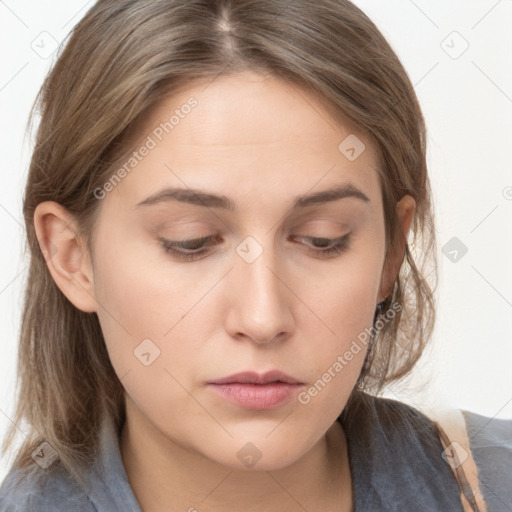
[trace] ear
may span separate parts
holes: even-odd
[[[414,216],[414,212],[416,204],[414,198],[409,195],[405,195],[397,204],[397,214],[402,234],[402,236],[394,253],[389,254],[384,264],[377,303],[385,300],[392,292],[395,281],[397,277],[405,255],[405,246],[409,230]]]
[[[34,214],[34,220],[36,235],[50,272],[55,283],[66,297],[79,309],[85,312],[97,312],[97,304],[94,294],[93,274],[90,256],[84,239],[79,235],[75,219],[64,207],[54,201],[46,201],[37,205]]]

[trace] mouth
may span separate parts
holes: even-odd
[[[248,371],[235,374],[209,382],[211,384],[232,384],[236,383],[243,384],[258,384],[262,385],[275,383],[278,382],[289,384],[303,384],[303,383],[285,373],[278,370],[272,370],[262,374],[256,372]]]
[[[304,383],[280,371],[274,370],[263,374],[259,374],[255,372],[243,372],[213,381],[208,383],[209,387],[218,395],[234,404],[246,409],[261,410],[273,409],[290,401]]]

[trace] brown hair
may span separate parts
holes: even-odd
[[[35,466],[30,452],[44,440],[56,450],[64,467],[79,479],[79,465],[92,463],[98,446],[98,430],[104,414],[111,414],[119,430],[124,420],[123,388],[111,364],[96,314],[81,312],[70,303],[53,281],[35,235],[33,215],[36,206],[47,199],[58,202],[74,215],[85,237],[91,234],[99,203],[93,192],[112,175],[115,161],[128,151],[125,137],[147,109],[160,99],[197,79],[205,80],[246,69],[261,70],[308,89],[324,99],[334,117],[349,121],[374,144],[378,157],[385,218],[387,254],[396,248],[401,236],[395,204],[407,193],[417,201],[410,234],[415,257],[407,243],[404,261],[392,292],[384,302],[382,314],[398,303],[395,315],[375,336],[356,388],[377,393],[387,383],[405,376],[413,368],[432,332],[435,315],[433,289],[427,283],[424,265],[434,262],[430,270],[437,284],[434,223],[426,161],[426,135],[423,117],[412,85],[400,61],[379,31],[363,12],[347,0],[129,0],[99,0],[74,29],[45,80],[32,111],[41,114],[24,197],[24,214],[31,260],[22,318],[18,362],[17,402],[13,424],[4,441],[3,454],[12,443],[17,424],[26,420],[30,430],[13,463],[27,473]]]

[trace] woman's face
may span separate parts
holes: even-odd
[[[343,409],[360,372],[367,348],[357,337],[372,325],[376,303],[387,295],[382,290],[385,242],[383,208],[374,150],[369,141],[333,121],[326,110],[312,95],[277,79],[248,72],[189,87],[157,104],[139,126],[134,159],[97,193],[100,212],[95,228],[91,271],[96,308],[112,363],[134,411],[169,441],[231,468],[242,468],[258,458],[258,469],[277,469],[296,461],[321,439]],[[210,382],[244,371],[262,373],[270,370],[283,371],[301,384],[293,386],[215,385]],[[349,193],[326,195],[327,191],[346,187]],[[338,252],[330,250],[342,236],[345,241]],[[172,244],[196,241],[181,247]]]

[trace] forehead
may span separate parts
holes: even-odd
[[[370,196],[378,193],[375,154],[372,141],[352,124],[333,117],[326,100],[304,88],[273,76],[248,71],[207,80],[195,81],[174,91],[150,108],[133,129],[131,139],[134,150],[145,145],[152,147],[136,165],[129,178],[116,187],[116,191],[134,204],[146,193],[153,193],[164,186],[178,186],[204,189],[205,185],[217,191],[232,190],[247,194],[264,194],[273,189],[279,189],[281,194],[299,195],[316,186],[320,189],[341,183],[352,183]],[[348,151],[355,147],[356,158]]]
[[[333,107],[319,94],[300,85],[269,74],[264,74],[253,71],[245,71],[240,73],[205,79],[197,79],[172,91],[145,113],[135,128],[136,136],[141,137],[150,132],[162,122],[168,121],[174,113],[186,105],[190,98],[197,100],[197,106],[191,109],[189,114],[181,113],[179,121],[172,129],[172,137],[176,142],[188,140],[191,144],[234,145],[248,145],[284,141],[288,139],[293,145],[293,138],[298,145],[303,138],[311,140],[325,137],[326,132],[356,133],[359,137],[364,137],[359,129],[339,112],[335,119]],[[194,124],[193,130],[186,130],[189,124]],[[184,122],[189,117],[192,121]],[[207,133],[208,139],[203,139]]]

